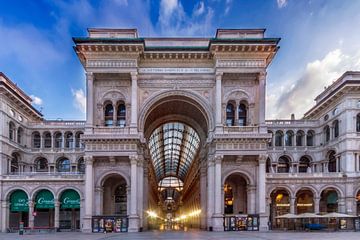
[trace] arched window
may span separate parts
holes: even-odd
[[[62,148],[62,133],[60,132],[58,132],[54,134],[55,146],[53,147],[58,148]]]
[[[328,172],[335,172],[337,171],[336,162],[335,152],[334,151],[330,151],[328,154]]]
[[[17,131],[17,142],[18,144],[22,144],[23,138],[22,140],[24,132],[23,128],[19,127]]]
[[[271,159],[269,158],[267,158],[266,163],[266,173],[270,173],[271,171],[270,172],[271,166]]]
[[[234,126],[235,113],[234,109],[234,105],[230,103],[228,103],[226,109],[226,125],[229,126]]]
[[[105,126],[113,126],[113,120],[114,110],[113,105],[109,103],[109,105],[108,103],[105,107],[104,119],[105,117]]]
[[[32,147],[35,148],[40,148],[41,146],[41,140],[40,133],[38,132],[34,132],[32,135]]]
[[[47,172],[48,170],[48,163],[47,159],[43,158],[38,158],[35,162],[35,163],[36,172]]]
[[[81,173],[85,173],[85,162],[83,157],[81,157],[78,161],[78,166],[77,164],[78,172]]]
[[[58,172],[70,172],[70,160],[66,158],[62,158],[57,161],[57,168]]]
[[[66,132],[65,135],[65,148],[73,148],[74,144],[73,146],[74,137],[73,139],[73,133],[71,132]]]
[[[307,139],[307,146],[314,146],[314,135],[315,137],[314,131],[310,130],[307,132],[306,141]]]
[[[339,121],[337,120],[336,119],[333,123],[334,134],[334,138],[337,138],[339,135]]]
[[[304,135],[305,135],[303,131],[299,130],[301,131],[297,131],[296,136],[296,146],[304,146]]]
[[[43,134],[44,140],[44,148],[51,148],[52,146],[52,139],[51,134],[50,132],[46,132]]]
[[[277,172],[280,173],[289,173],[290,167],[290,162],[288,157],[284,156],[283,156],[279,158],[277,168]]]
[[[76,132],[75,137],[75,147],[78,148],[82,148],[81,136],[83,135],[83,132]]]
[[[360,112],[358,115],[357,113],[356,120],[356,131],[359,132],[360,132]]]
[[[285,135],[285,145],[288,146],[293,146],[293,139],[294,133],[291,131],[287,131]]]
[[[15,141],[15,124],[13,122],[9,122],[9,139],[13,141]]]
[[[269,142],[268,141],[268,146],[271,147],[273,146],[273,132],[272,131],[268,131],[268,134],[271,134],[271,138]]]
[[[10,171],[11,173],[15,173],[19,172],[19,166],[20,156],[16,153],[12,153],[11,158],[12,156],[10,164],[11,165],[10,167]]]
[[[238,122],[239,126],[246,126],[247,118],[247,112],[245,104],[240,103],[242,104],[239,105],[238,112]]]
[[[117,126],[124,127],[125,127],[126,123],[126,109],[125,104],[121,103],[118,105],[117,112]]]
[[[310,166],[310,159],[308,157],[304,156],[302,156],[299,161],[299,173],[304,173],[308,172],[308,170]]]
[[[329,142],[330,140],[330,127],[329,126],[325,126],[324,129],[325,138],[325,142]]]
[[[282,146],[283,144],[283,135],[282,131],[278,130],[277,132],[276,130],[275,137],[275,146]]]

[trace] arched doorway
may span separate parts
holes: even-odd
[[[270,197],[271,197],[270,217],[272,225],[272,228],[281,228],[282,226],[283,221],[280,220],[275,217],[283,215],[289,213],[290,213],[290,195],[288,191],[284,189],[276,189],[271,193]]]
[[[24,227],[28,227],[28,214],[29,212],[28,197],[27,193],[22,190],[15,190],[10,194],[9,199],[10,210],[9,213],[9,228],[12,229],[18,229],[19,227],[19,223],[22,222],[24,223]]]
[[[211,112],[209,108],[202,98],[190,92],[178,90],[163,93],[145,103],[140,119],[140,126],[144,131],[144,135],[147,140],[147,147],[150,154],[148,160],[151,164],[148,167],[148,172],[154,174],[149,174],[146,182],[148,191],[147,198],[144,209],[148,209],[145,220],[148,226],[167,229],[206,228],[206,223],[207,213],[212,216],[213,212],[208,213],[206,207],[202,202],[206,202],[206,176],[201,177],[200,169],[201,153],[204,149],[203,146],[206,142],[209,126],[213,127],[212,121],[212,117],[207,114]],[[153,218],[162,219],[154,222]],[[153,225],[158,222],[158,226]]]
[[[301,189],[297,192],[296,197],[296,214],[309,213],[313,213],[314,211],[314,196],[312,191],[308,189]]]
[[[359,190],[356,195],[356,210],[357,216],[360,216],[360,190]]]
[[[247,181],[241,174],[235,173],[227,177],[224,184],[224,212],[227,216],[227,214],[233,215],[238,214],[246,214],[248,213],[247,202]]]
[[[34,227],[43,228],[49,228],[54,227],[54,207],[55,209],[54,201],[54,197],[53,193],[48,190],[44,189],[39,191],[38,191],[36,195],[35,194],[34,211]]]
[[[320,212],[326,213],[337,212],[338,212],[338,194],[336,190],[332,188],[327,188],[321,192],[320,205]]]
[[[103,186],[103,215],[127,215],[127,184],[125,178],[120,175],[115,174],[110,176],[104,181]]]
[[[59,228],[62,229],[75,230],[80,229],[80,196],[77,191],[76,191],[72,189],[67,189],[61,193],[59,200],[60,204],[59,221]]]

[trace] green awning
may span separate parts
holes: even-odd
[[[26,193],[24,191],[20,190],[17,190],[11,194],[10,201],[10,210],[13,212],[18,212],[22,211],[23,212],[28,212],[29,210],[28,201],[28,197]]]
[[[50,209],[54,208],[54,197],[52,193],[48,190],[41,190],[37,195],[36,197],[35,208],[40,209]]]
[[[336,192],[330,192],[327,197],[327,204],[336,204],[338,201],[338,196]]]
[[[78,193],[74,190],[67,190],[63,192],[60,198],[60,208],[63,209],[75,208],[78,209],[80,208],[80,197]]]

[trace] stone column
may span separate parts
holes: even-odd
[[[138,105],[137,102],[138,98],[137,93],[137,72],[131,72],[131,121],[130,125],[131,129],[133,129],[132,131],[136,133],[137,131],[137,109]]]
[[[290,212],[291,214],[295,214],[295,210],[296,208],[295,204],[296,202],[296,198],[292,197],[290,199]]]
[[[259,206],[258,209],[258,213],[260,216],[260,225],[259,229],[267,231],[268,230],[268,226],[267,221],[268,223],[268,217],[266,214],[266,186],[265,188],[266,180],[266,163],[267,155],[263,154],[259,156],[258,179],[257,187],[259,196],[258,197]]]
[[[28,225],[30,229],[34,228],[34,214],[33,216],[34,210],[34,202],[31,200],[29,200],[28,205],[29,209],[28,218],[28,223],[29,221]]]
[[[256,186],[252,185],[248,185],[247,188],[247,213],[250,214],[255,214],[256,210],[255,212],[256,193]]]
[[[7,231],[8,223],[7,225],[8,214],[9,210],[8,212],[9,205],[7,201],[3,200],[2,202],[1,200],[1,232],[5,232]]]
[[[143,190],[144,194],[143,195],[143,200],[142,205],[143,203],[143,208],[144,210],[148,210],[149,200],[148,194],[149,192],[149,181],[148,183],[149,176],[148,169],[146,165],[147,161],[150,161],[147,159],[144,164],[145,164],[144,171],[144,178],[143,185],[144,183]],[[148,222],[146,218],[144,218],[143,222],[143,226],[144,230],[148,230]]]
[[[200,171],[200,205],[201,209],[200,222],[200,228],[202,229],[206,229],[206,222],[207,224],[206,218],[206,214],[207,208],[206,210],[207,198],[206,183],[207,179],[206,172],[206,166],[203,165],[204,161],[203,159],[201,164]]]
[[[266,132],[265,118],[265,114],[266,92],[266,71],[262,71],[264,72],[260,72],[258,77],[259,83],[259,114],[258,118],[259,126],[260,127],[259,130],[261,132]]]
[[[54,222],[55,232],[58,228],[59,230],[59,225],[60,209],[60,204],[58,200],[56,199],[53,200],[55,201],[54,204],[55,208],[54,211],[55,209],[54,214],[55,212],[54,216],[55,214],[54,218]]]
[[[130,183],[131,187],[130,192],[130,208],[129,223],[129,227],[128,231],[131,232],[138,232],[139,230],[139,218],[137,210],[137,180],[138,182],[137,175],[137,168],[138,156],[136,155],[132,155],[134,156],[129,156],[130,160],[131,168],[131,178]]]
[[[213,217],[213,230],[216,231],[224,231],[223,227],[222,200],[222,191],[221,193],[222,187],[221,168],[223,156],[222,155],[218,155],[216,156],[215,157],[215,181],[214,185],[215,187],[214,194],[215,192],[214,203],[215,205]]]
[[[93,121],[93,116],[94,98],[94,91],[93,87],[94,83],[94,77],[92,72],[87,72],[86,75],[87,88],[86,99],[86,127],[91,128],[92,128],[94,124]]]
[[[93,204],[93,194],[94,190],[93,175],[93,157],[91,156],[85,156],[84,158],[86,166],[85,173],[85,213],[83,221],[83,227],[82,231],[85,232],[91,232],[92,230],[92,224]]]
[[[217,128],[222,126],[222,108],[221,110],[222,102],[222,82],[221,84],[223,73],[221,72],[217,72],[216,74],[216,78],[215,97],[215,118]]]
[[[207,166],[207,225],[208,229],[211,227],[213,227],[212,218],[212,217],[214,213],[214,158],[211,156],[208,157]]]
[[[314,213],[316,214],[320,213],[320,198],[318,197],[314,197]]]
[[[139,227],[143,228],[143,213],[144,211],[143,206],[143,202],[142,202],[144,194],[144,169],[143,164],[144,166],[144,161],[143,156],[139,156],[138,162],[137,165],[138,169],[137,176],[138,183],[137,181],[137,199],[138,207],[137,209],[139,217],[140,222]]]

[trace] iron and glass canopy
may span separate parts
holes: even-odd
[[[157,179],[160,184],[176,184],[175,188],[182,185],[198,150],[200,144],[200,140],[199,136],[195,130],[189,126],[179,122],[171,122],[162,125],[153,131],[149,139],[149,147],[152,161]],[[172,179],[167,177],[175,177]]]

